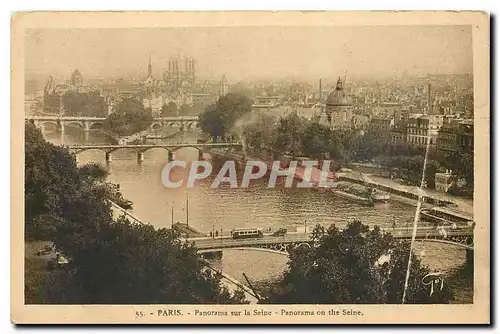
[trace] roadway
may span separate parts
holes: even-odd
[[[309,242],[311,238],[311,233],[296,233],[292,232],[282,236],[274,236],[271,234],[265,234],[260,238],[238,239],[233,239],[229,236],[217,237],[204,237],[184,239],[194,243],[195,247],[200,250],[210,250],[228,248],[248,247],[258,245],[265,245],[281,243],[294,243]],[[456,229],[446,228],[443,234],[443,230],[428,226],[418,227],[417,234],[417,239],[428,238],[443,237],[445,233],[447,237],[456,236],[472,236],[473,232],[471,228],[467,227],[460,227]],[[412,237],[412,227],[407,228],[383,228],[382,231],[391,233],[395,238],[408,239]]]
[[[69,121],[104,121],[107,117],[95,117],[75,116],[71,116],[49,115],[45,115],[43,116],[26,116],[25,119],[29,120],[52,121],[56,120]],[[155,117],[154,120],[157,121],[197,121],[199,118],[199,116],[172,116],[170,117]]]
[[[126,148],[136,148],[143,149],[159,147],[179,148],[184,147],[190,147],[194,146],[202,148],[219,147],[224,147],[233,146],[237,147],[241,146],[241,142],[219,143],[199,143],[191,142],[187,143],[177,143],[155,144],[140,144],[134,145],[130,144],[120,145],[67,145],[71,149],[86,149],[99,148],[103,149]]]

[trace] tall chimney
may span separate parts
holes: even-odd
[[[432,109],[431,92],[431,84],[429,81],[428,86],[427,93],[428,95],[427,100],[428,98],[428,113],[431,114],[432,114]]]
[[[322,98],[322,80],[320,77],[319,82],[319,100],[323,99]]]

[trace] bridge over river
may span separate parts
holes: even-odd
[[[233,239],[230,237],[218,237],[188,238],[194,244],[200,254],[221,251],[224,249],[252,249],[288,255],[289,250],[298,247],[311,247],[311,234],[297,233],[289,233],[284,236],[274,236],[270,234],[265,234],[262,238],[240,239]],[[469,250],[473,250],[473,229],[464,227],[455,229],[427,227],[420,227],[417,231],[416,239],[425,242],[435,242],[455,245]],[[381,229],[382,231],[391,233],[397,239],[412,239],[412,230],[403,228],[390,229]]]
[[[213,148],[241,147],[242,146],[241,142],[217,142],[213,143],[177,143],[155,144],[138,144],[130,145],[132,144],[122,145],[68,145],[67,148],[76,154],[90,150],[100,150],[105,152],[106,156],[106,162],[112,162],[112,152],[122,149],[134,150],[137,154],[137,158],[140,163],[144,160],[144,152],[154,148],[160,148],[166,150],[168,153],[169,162],[173,160],[173,153],[182,148],[188,148],[188,147],[197,149],[199,153],[199,158],[201,161],[203,152],[205,152]]]
[[[48,115],[42,116],[26,116],[24,120],[32,121],[37,126],[43,127],[47,124],[53,124],[60,132],[64,132],[66,126],[72,126],[80,128],[87,132],[88,131],[101,129],[106,118],[102,117],[92,117],[70,116]],[[150,126],[153,130],[164,126],[168,126],[184,128],[194,128],[198,126],[199,116],[173,116],[171,117],[160,117],[154,118]]]

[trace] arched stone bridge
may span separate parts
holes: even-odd
[[[105,152],[107,162],[111,162],[112,158],[112,152],[122,149],[126,149],[135,151],[139,162],[144,161],[144,152],[154,148],[160,148],[166,150],[168,153],[169,162],[173,160],[173,153],[182,148],[189,148],[187,147],[198,149],[200,160],[203,152],[215,147],[240,147],[243,145],[239,142],[220,142],[218,143],[182,143],[160,144],[149,144],[127,145],[70,145],[66,147],[75,154],[90,150],[100,150]]]
[[[252,249],[287,255],[291,249],[302,247],[312,248],[309,234],[294,234],[290,233],[283,237],[277,237],[270,235],[266,235],[261,238],[246,239],[216,238],[202,238],[190,239],[194,244],[200,254],[221,251],[224,249]],[[420,242],[433,242],[454,245],[469,250],[473,250],[473,231],[469,228],[465,228],[454,230],[446,230],[446,235],[433,228],[422,228],[418,230],[416,239]],[[395,238],[400,239],[411,239],[411,232],[401,228],[394,229],[386,229],[385,231],[392,233]]]
[[[106,118],[102,117],[88,117],[66,116],[27,116],[25,119],[32,122],[39,127],[43,127],[48,124],[54,125],[59,131],[64,132],[67,125],[83,129],[85,131],[97,130],[101,129]],[[197,127],[199,118],[198,116],[175,116],[171,117],[161,117],[155,118],[150,126],[153,130],[164,126],[179,127],[183,129],[188,129]]]

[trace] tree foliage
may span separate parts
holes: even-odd
[[[161,112],[161,116],[164,117],[171,117],[176,116],[178,115],[178,111],[177,106],[174,102],[169,102],[168,104],[164,104],[162,107]]]
[[[31,286],[26,287],[28,302],[61,303],[123,304],[222,303],[245,303],[244,296],[241,292],[232,294],[220,284],[220,276],[206,274],[193,245],[181,243],[171,230],[164,229],[156,230],[150,225],[133,224],[123,217],[115,219],[109,201],[109,194],[103,181],[107,173],[102,167],[93,164],[77,167],[74,158],[66,148],[55,146],[45,141],[40,131],[31,122],[25,125],[25,227],[27,239],[52,241],[56,248],[70,260],[63,275],[49,276],[49,281],[31,280],[25,284],[40,284],[39,290]],[[40,290],[41,296],[35,292]]]
[[[309,248],[302,247],[291,251],[288,267],[280,284],[273,291],[265,302],[269,303],[342,304],[379,304],[384,303],[397,304],[402,302],[409,253],[409,243],[395,240],[390,234],[381,232],[378,227],[371,229],[357,220],[349,224],[346,229],[341,230],[333,225],[326,230],[318,225],[313,232],[312,243],[315,247]],[[429,269],[421,264],[420,260],[413,254],[408,287],[405,302],[418,304],[435,303],[450,303],[452,296],[449,288],[446,284],[442,290],[436,288],[431,296],[429,286],[423,284],[422,279],[429,273]]]
[[[237,93],[231,93],[220,97],[217,102],[206,107],[205,111],[200,116],[200,120],[199,120],[202,131],[209,135],[214,139],[227,137],[230,133],[236,121],[251,111],[252,101],[245,96]]]
[[[248,148],[256,152],[261,152],[264,148],[277,156],[287,155],[292,156],[305,156],[318,159],[331,158],[339,161],[346,162],[351,160],[356,149],[359,138],[357,134],[352,131],[333,130],[316,122],[309,121],[300,117],[294,112],[276,120],[272,117],[267,115],[261,115],[258,119],[254,119],[244,126],[244,135]]]
[[[274,139],[274,135],[276,132],[276,125],[275,118],[263,113],[256,114],[256,118],[253,122],[249,122],[243,126],[242,133],[242,139],[246,146],[254,156],[259,157],[264,153],[272,150]]]
[[[84,236],[86,246],[72,253],[72,271],[71,290],[75,292],[79,303],[117,304],[201,304],[212,303],[221,304],[246,302],[241,294],[232,295],[220,283],[220,277],[208,275],[205,271],[195,248],[188,244],[182,243],[173,235],[171,230],[164,229],[156,230],[150,225],[131,224],[126,218],[122,217],[115,222],[103,225]],[[75,244],[83,244],[74,239]]]
[[[279,119],[278,125],[276,130],[276,134],[274,138],[273,147],[273,151],[274,151],[280,154],[284,154],[292,156],[293,159],[301,154],[301,148],[302,140],[304,133],[304,129],[303,122],[299,116],[295,113],[293,113]]]
[[[196,110],[191,106],[187,104],[183,104],[180,108],[179,111],[179,115],[182,116],[191,116],[196,115]]]
[[[117,104],[115,112],[108,116],[104,123],[104,128],[112,132],[122,136],[131,135],[147,129],[151,124],[153,120],[151,109],[145,109],[141,101],[133,98],[122,99],[124,100]]]
[[[28,121],[25,126],[25,235],[27,239],[50,240],[54,235],[55,226],[60,217],[67,214],[65,211],[67,207],[63,205],[66,197],[70,197],[78,193],[78,170],[75,161],[66,149],[52,145],[44,140],[40,131]]]
[[[107,105],[104,99],[98,91],[82,92],[72,91],[68,91],[62,96],[62,100],[64,108],[65,114],[69,116],[102,117],[107,117]]]

